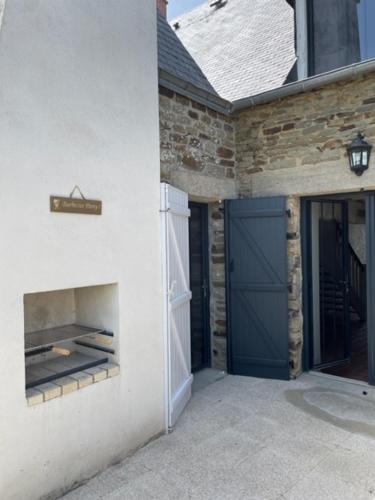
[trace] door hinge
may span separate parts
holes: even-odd
[[[234,272],[234,261],[235,260],[231,259],[229,265],[229,272]]]
[[[292,214],[290,209],[287,209],[286,212],[287,217],[290,218],[291,218]]]

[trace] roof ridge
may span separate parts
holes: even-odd
[[[178,18],[180,26],[175,32],[219,95],[227,100],[232,101],[283,85],[295,63],[294,28],[294,12],[286,0],[228,0],[228,4],[221,9],[210,8],[207,2]]]
[[[194,7],[190,10],[185,12],[179,16],[177,16],[170,20],[169,22],[172,26],[173,22],[175,22],[191,14],[195,11],[201,10],[202,9],[207,8],[209,0],[205,0],[205,1],[198,5]]]
[[[194,57],[188,50],[185,45],[180,39],[164,17],[158,11],[157,16],[158,44],[158,62],[159,68],[165,72],[186,83],[202,90],[218,99],[219,95]]]
[[[169,24],[172,26],[176,23],[180,22],[185,19],[188,19],[196,11],[202,10],[202,16],[193,18],[189,23],[183,25],[183,28],[189,27],[193,23],[201,22],[213,16],[225,6],[231,4],[233,0],[226,0],[224,4],[220,8],[211,7],[211,2],[214,0],[206,0],[202,4],[198,5],[192,9],[176,17],[169,21]]]

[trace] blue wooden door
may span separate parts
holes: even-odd
[[[228,306],[228,353],[229,371],[234,374],[279,379],[289,379],[288,318],[287,237],[287,222],[286,199],[282,197],[234,200],[226,202],[226,218],[227,272],[228,286],[227,290]]]

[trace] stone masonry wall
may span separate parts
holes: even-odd
[[[225,251],[224,228],[224,204],[220,202],[209,204],[209,229],[210,251],[210,261],[211,293],[210,308],[212,343],[212,356],[214,367],[225,370],[227,363],[227,347],[226,340],[227,334],[226,311],[226,294],[225,271]]]
[[[302,277],[301,254],[300,217],[300,201],[298,197],[288,197],[287,205],[290,212],[290,217],[288,221],[288,232],[287,236],[288,240],[287,246],[288,256],[288,299],[289,341],[289,357],[292,377],[298,376],[302,371],[303,326],[302,305]]]
[[[359,130],[364,133],[367,141],[375,145],[375,75],[371,74],[354,80],[331,85],[321,89],[286,98],[240,112],[235,119],[237,172],[240,196],[260,196],[287,195],[291,213],[288,230],[290,358],[293,376],[301,372],[301,358],[303,338],[302,325],[302,284],[300,230],[300,197],[309,194],[325,194],[375,188],[375,164],[373,155],[369,170],[359,177],[350,171],[345,146],[351,142]]]
[[[202,174],[213,179],[235,180],[234,130],[230,118],[176,93],[160,86],[159,91],[160,113],[161,181],[171,181],[177,171]],[[215,193],[207,192],[207,199]]]
[[[161,179],[189,193],[189,199],[208,203],[210,275],[210,316],[212,364],[215,368],[226,369],[226,329],[225,284],[224,227],[223,199],[237,197],[234,128],[229,117],[220,114],[198,103],[160,86],[159,92],[160,110],[160,135]]]
[[[346,152],[346,145],[351,142],[359,130],[364,133],[367,141],[375,145],[375,75],[371,74],[352,81],[343,82],[325,87],[321,89],[289,97],[240,112],[236,118],[236,151],[238,166],[237,170],[240,190],[242,194],[252,194],[258,196],[277,194],[296,195],[332,193],[340,191],[351,191],[363,188],[375,188],[375,167],[370,168],[362,177],[358,177],[349,170]]]

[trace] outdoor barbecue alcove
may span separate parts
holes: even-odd
[[[25,354],[25,368],[26,394],[29,406],[57,397],[118,374],[119,370],[117,361],[118,301],[118,286],[114,284],[24,294]]]

